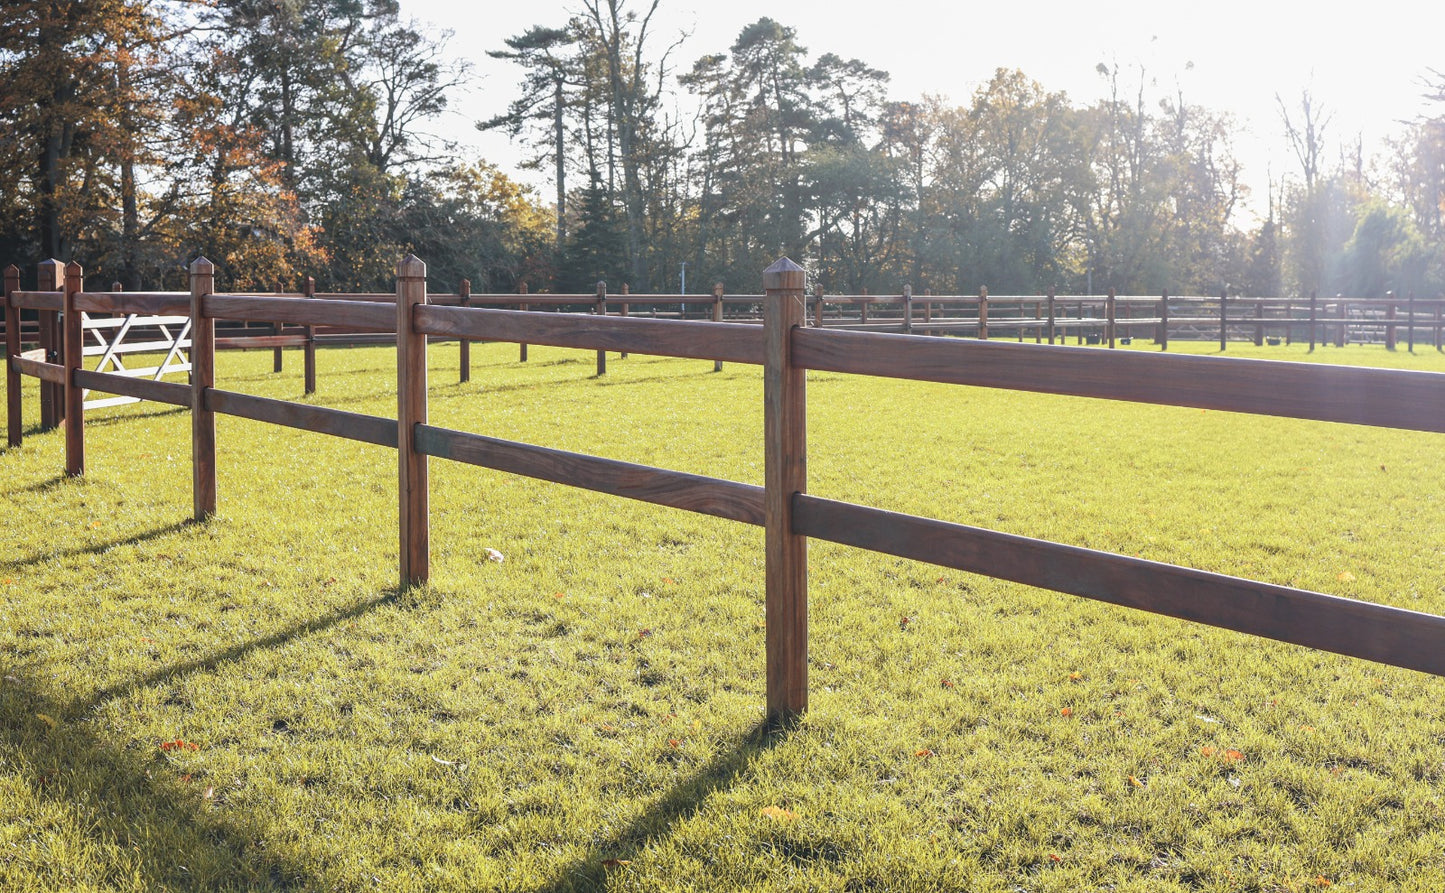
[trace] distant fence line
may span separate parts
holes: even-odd
[[[507,296],[508,310],[486,305],[464,287],[457,295],[428,296],[423,262],[410,256],[398,265],[396,295],[313,295],[215,294],[213,264],[201,258],[192,265],[190,293],[85,292],[79,265],[47,270],[54,288],[22,292],[15,269],[7,278],[5,307],[9,444],[21,445],[21,374],[58,390],[64,418],[66,474],[84,474],[86,445],[82,391],[86,388],[190,408],[194,519],[204,522],[218,510],[216,416],[223,414],[361,441],[398,451],[399,580],[404,589],[429,579],[429,459],[441,458],[765,527],[766,709],[773,723],[792,721],[808,707],[808,537],[821,539],[1388,664],[1445,676],[1445,617],[809,496],[807,489],[806,372],[812,370],[1198,408],[1445,433],[1445,374],[1123,351],[1086,350],[985,340],[989,327],[1021,323],[989,315],[991,302],[984,294],[974,310],[979,339],[963,339],[809,326],[809,311],[827,313],[805,295],[803,270],[785,258],[763,272],[764,294],[744,299],[761,306],[761,325],[737,321],[664,319],[606,314],[611,298],[598,290],[591,315],[524,312],[519,308],[576,296]],[[758,486],[492,438],[428,425],[427,355],[430,338],[528,343],[599,351],[629,352],[763,366],[765,482]],[[398,418],[392,419],[233,392],[216,386],[217,321],[221,320],[339,329],[355,333],[392,333],[398,350]],[[192,325],[189,385],[84,369],[81,314],[187,315]],[[20,310],[35,311],[48,352],[27,355],[21,348]],[[901,325],[913,324],[907,300]]]

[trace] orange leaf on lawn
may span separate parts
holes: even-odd
[[[1145,783],[1133,775],[1129,775],[1128,780],[1131,785],[1135,787],[1144,787]]]
[[[1327,887],[1332,885],[1331,881],[1327,879],[1322,875],[1318,875],[1313,882],[1317,887]]]
[[[1060,708],[1060,715],[1064,717],[1070,717],[1072,714],[1072,709],[1068,707]]]
[[[796,813],[788,809],[776,806],[769,806],[760,810],[760,815],[767,817],[775,821],[792,821],[798,818]]]
[[[1062,857],[1056,854],[1050,853],[1049,856],[1050,860],[1056,863],[1062,862]]]
[[[1223,755],[1226,760],[1230,762],[1236,762],[1244,760],[1244,753],[1234,749],[1230,749],[1225,751]]]
[[[947,679],[941,679],[941,686],[945,688],[954,688],[955,684],[951,681]]]
[[[1075,671],[1077,672],[1071,672],[1068,677],[1072,681],[1080,681],[1083,677],[1083,673]]]
[[[921,758],[926,758],[934,756],[935,752],[930,749],[921,749],[915,752],[915,756]]]
[[[1209,746],[1202,746],[1200,752],[1203,757],[1212,757],[1216,752],[1216,748]]]
[[[669,738],[668,741],[669,745],[675,749],[680,747],[680,741],[675,738]]]

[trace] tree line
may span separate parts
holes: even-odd
[[[529,262],[548,254],[548,216],[523,186],[484,161],[464,159],[425,129],[468,76],[464,67],[446,61],[445,41],[403,17],[396,0],[9,0],[0,7],[0,257],[27,265],[40,258],[80,259],[91,275],[134,289],[181,285],[186,264],[199,254],[215,260],[227,287],[294,290],[301,276],[314,275],[322,289],[352,290],[390,287],[395,263],[408,249],[428,258],[439,282],[472,278],[479,288],[508,288],[530,273]]]
[[[654,23],[660,0],[581,0],[577,14],[510,36],[489,52],[514,64],[518,76],[507,111],[477,126],[506,132],[528,151],[526,164],[551,182],[545,199],[482,159],[469,160],[425,130],[469,73],[446,60],[445,41],[406,19],[395,0],[98,0],[92,3],[16,0],[0,11],[0,248],[11,258],[81,257],[96,274],[139,288],[174,282],[188,259],[206,253],[236,287],[266,287],[310,273],[324,289],[388,288],[395,258],[409,250],[426,259],[436,282],[471,278],[475,290],[587,292],[600,279],[638,291],[676,291],[685,275],[699,292],[718,280],[746,290],[777,255],[790,254],[828,291],[972,293],[985,284],[996,294],[1099,291],[1245,294],[1438,295],[1445,286],[1445,78],[1433,72],[1437,114],[1408,124],[1375,153],[1332,133],[1328,105],[1307,92],[1279,99],[1279,137],[1298,163],[1252,203],[1232,143],[1235,121],[1156,87],[1149,71],[1099,64],[1104,99],[1083,105],[1013,69],[1001,69],[961,104],[936,96],[900,99],[889,94],[889,75],[862,60],[808,51],[794,28],[764,17],[690,63]]]

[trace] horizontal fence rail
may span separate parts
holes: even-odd
[[[213,268],[202,259],[193,264],[190,294],[81,292],[79,267],[42,266],[40,291],[20,291],[7,271],[6,336],[7,404],[14,446],[19,417],[19,375],[30,375],[63,393],[67,473],[84,472],[83,388],[191,408],[195,516],[200,521],[216,512],[215,415],[222,414],[397,449],[401,583],[406,587],[429,579],[428,459],[439,458],[764,527],[767,705],[772,721],[788,721],[807,707],[807,538],[819,539],[1445,677],[1445,617],[810,496],[807,492],[805,373],[812,370],[1445,433],[1445,374],[1073,348],[988,340],[989,326],[1055,338],[1068,326],[1103,325],[1098,339],[1115,342],[1121,329],[1156,326],[1165,345],[1167,325],[1253,326],[1298,325],[1300,319],[1267,319],[1263,300],[1246,320],[1228,317],[1232,299],[1047,296],[957,297],[805,295],[802,270],[784,259],[764,273],[764,296],[664,296],[596,295],[471,295],[466,282],[456,295],[427,295],[424,263],[409,257],[399,266],[397,294],[391,295],[254,295],[213,294]],[[459,339],[465,381],[470,340],[502,341],[528,343],[598,351],[599,374],[607,351],[762,365],[764,380],[765,479],[763,487],[430,426],[427,420],[427,346],[430,339]],[[228,339],[271,349],[302,344],[308,349],[307,393],[313,392],[316,328],[370,332],[398,345],[398,414],[392,419],[218,389],[214,380],[214,352]],[[167,314],[193,326],[190,384],[140,379],[82,368],[80,312]],[[1342,325],[1400,326],[1399,302],[1309,301],[1309,335]],[[274,325],[275,334],[229,339],[215,337],[218,319]],[[629,315],[632,307],[708,306],[708,320]],[[37,311],[36,348],[24,351],[18,314],[21,308]],[[762,320],[724,321],[724,303],[762,309]],[[972,326],[978,339],[936,338],[909,332]],[[858,320],[819,326],[828,307],[857,307]],[[1407,320],[1439,313],[1441,303],[1410,300]],[[1175,314],[1190,302],[1219,309],[1216,316]],[[951,301],[968,303],[972,319],[942,316]],[[1378,320],[1349,317],[1364,306],[1380,308]],[[568,305],[589,307],[587,314],[553,312]],[[281,325],[303,326],[300,334],[282,334]],[[899,317],[879,317],[892,302]]]

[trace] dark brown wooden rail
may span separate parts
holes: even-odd
[[[1445,432],[1445,374],[1303,363],[1126,352],[1080,351],[1074,348],[798,328],[793,331],[794,361],[804,367],[817,370],[1065,395],[1129,401],[1438,432]]]
[[[760,526],[763,522],[763,487],[480,436],[421,424],[416,430],[417,449],[428,455],[552,482]]]

